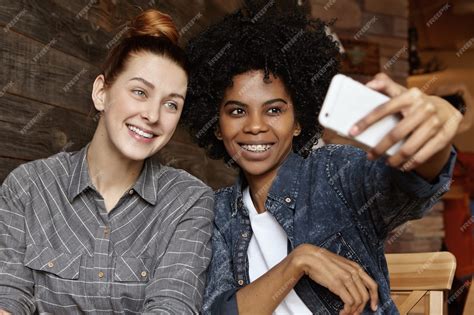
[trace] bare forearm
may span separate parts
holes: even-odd
[[[283,300],[304,274],[303,270],[295,260],[291,254],[273,268],[256,280],[238,291],[236,295],[237,299],[239,314],[271,314]]]

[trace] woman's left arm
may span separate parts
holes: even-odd
[[[388,164],[403,171],[414,171],[428,181],[434,180],[448,161],[452,148],[451,144],[463,117],[461,113],[446,101],[439,97],[427,95],[417,88],[408,89],[396,83],[383,73],[378,75],[366,85],[393,98],[377,108],[353,126],[351,130],[351,135],[356,136],[373,124],[386,116],[399,113],[403,116],[398,125],[387,134],[368,154],[368,159],[376,159],[385,153],[388,149],[404,138],[405,142],[397,153],[387,159]]]
[[[199,197],[191,196],[183,205],[182,210],[186,212],[181,216],[165,252],[160,254],[160,264],[154,269],[154,274],[147,286],[145,294],[144,313],[175,314],[196,314],[200,312],[203,300],[203,293],[206,281],[206,275],[211,256],[211,245],[210,241],[213,227],[213,213],[214,195],[210,188],[202,188]]]

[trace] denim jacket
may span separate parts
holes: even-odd
[[[404,172],[386,165],[383,160],[372,161],[367,160],[365,152],[352,146],[328,145],[314,151],[305,159],[292,152],[280,168],[269,191],[265,206],[288,234],[288,252],[301,244],[309,243],[329,250],[361,265],[379,286],[379,303],[376,314],[399,314],[391,298],[387,266],[384,254],[384,241],[391,230],[409,220],[419,218],[449,189],[456,154],[453,149],[449,160],[436,179],[430,183],[413,172]],[[203,314],[238,314],[235,292],[249,283],[249,266],[247,252],[252,233],[248,212],[242,202],[242,189],[245,184],[242,174],[235,185],[216,191],[215,208],[215,225],[212,239],[213,253],[204,300]],[[338,314],[343,307],[342,300],[304,275],[294,288],[299,297],[314,314]],[[373,314],[368,304],[363,314]]]

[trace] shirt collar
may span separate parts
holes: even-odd
[[[270,188],[268,195],[271,198],[285,204],[288,208],[294,209],[299,190],[299,180],[301,177],[302,165],[304,158],[293,152],[290,153],[278,171],[277,175]]]
[[[149,158],[144,161],[144,164],[142,170],[139,177],[136,182],[132,188],[135,191],[145,200],[152,205],[156,205],[157,197],[157,181],[155,181],[155,174],[158,174],[159,169],[155,169],[156,166],[160,167],[160,163],[153,163],[153,159]]]
[[[88,143],[87,145],[77,152],[71,155],[71,164],[73,172],[70,178],[68,193],[68,198],[71,202],[81,193],[87,188],[91,188],[95,189],[89,175],[89,169],[87,159],[87,152],[89,145]],[[156,173],[158,173],[158,169],[154,169],[156,165],[159,167],[159,163],[153,163],[152,159],[148,158],[144,162],[140,175],[132,188],[136,192],[145,200],[152,205],[156,205],[157,195],[156,183],[154,179]]]
[[[69,185],[68,190],[68,199],[72,202],[79,194],[83,192],[86,188],[93,187],[88,171],[87,155],[87,151],[90,143],[84,147],[80,150],[76,152],[71,154],[71,167],[73,171],[70,177]]]
[[[269,191],[268,196],[270,198],[284,204],[289,208],[294,209],[298,195],[299,187],[299,179],[301,175],[302,165],[304,158],[291,151],[279,169],[277,175],[274,180]],[[243,195],[242,187],[247,184],[242,171],[240,171],[239,176],[233,187],[232,194],[232,213],[235,214],[238,209],[243,209],[244,214],[248,216],[248,212],[243,205],[242,193]]]

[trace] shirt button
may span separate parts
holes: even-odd
[[[48,267],[50,268],[54,267],[54,263],[51,261],[50,260],[47,264]]]
[[[244,283],[244,281],[242,280],[238,280],[238,283],[241,287]]]
[[[146,277],[147,276],[147,272],[146,271],[142,271],[141,274],[142,277]]]
[[[104,231],[104,235],[107,236],[108,235],[110,231],[109,227],[105,227]]]
[[[98,274],[99,279],[100,278],[103,278],[104,276],[104,274],[101,270]]]
[[[245,238],[248,236],[248,233],[246,232],[244,232],[240,235]]]
[[[286,197],[285,200],[286,203],[291,203],[292,201],[293,200],[289,197]]]
[[[133,195],[134,191],[132,188],[131,191],[130,189],[128,193],[130,194],[128,195]]]

